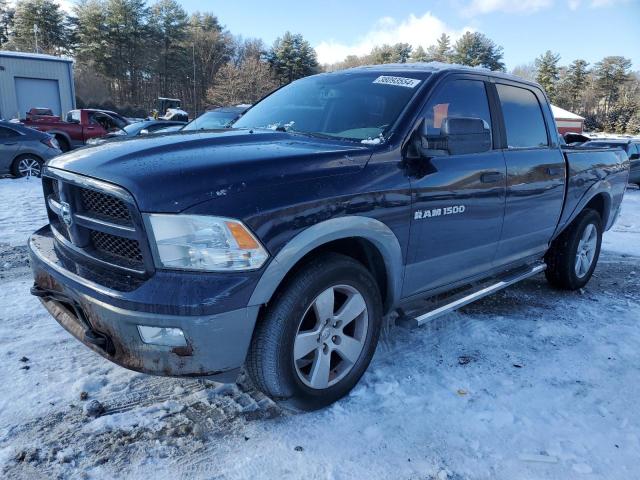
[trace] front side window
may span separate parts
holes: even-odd
[[[424,124],[425,132],[428,138],[438,138],[442,133],[442,127],[449,119],[481,119],[485,130],[491,136],[491,117],[488,99],[484,82],[480,80],[452,80],[444,85],[427,104],[424,111]],[[489,150],[491,142],[489,144],[477,145],[468,153],[478,153]]]
[[[498,94],[504,118],[508,148],[535,148],[548,146],[547,133],[541,107],[535,94],[530,90],[503,84],[496,84]]]
[[[379,73],[364,71],[366,72],[342,72],[313,76],[298,80],[275,92],[254,106],[233,124],[233,128],[265,128],[282,131],[289,131],[321,136],[339,138],[367,143],[371,140],[375,143],[383,140],[403,110],[419,89],[429,74],[423,72]]]

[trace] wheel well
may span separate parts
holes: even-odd
[[[597,194],[585,205],[585,209],[590,209],[594,210],[599,214],[601,219],[602,219],[603,227],[605,227],[607,222],[607,214],[608,210],[607,207],[608,203],[606,198],[604,194]]]
[[[383,303],[383,312],[388,313],[389,304],[388,280],[383,256],[373,243],[361,237],[349,237],[332,241],[319,246],[306,254],[300,259],[295,264],[287,273],[278,286],[272,297],[275,297],[291,277],[313,258],[328,252],[338,253],[352,258],[359,262],[368,269],[376,281]]]
[[[54,138],[58,141],[58,144],[62,147],[64,144],[69,150],[71,146],[71,144],[68,138],[64,135],[60,133],[56,132],[54,133],[53,134]]]

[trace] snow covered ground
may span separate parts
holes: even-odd
[[[640,477],[640,234],[640,190],[628,190],[619,223],[606,235],[601,260],[591,283],[581,292],[567,293],[550,290],[542,274],[412,332],[393,327],[386,333],[369,370],[351,395],[325,411],[295,416],[282,412],[243,380],[236,385],[145,376],[111,364],[70,338],[27,292],[31,284],[24,245],[28,234],[46,221],[37,180],[0,180],[0,298],[0,476],[7,478],[211,478],[434,479],[631,479]],[[97,419],[86,414],[95,399],[106,409]]]

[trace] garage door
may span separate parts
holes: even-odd
[[[21,118],[25,118],[26,112],[33,107],[50,108],[55,115],[61,115],[60,91],[57,79],[56,80],[15,77],[15,87],[18,106]]]

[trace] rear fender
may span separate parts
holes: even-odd
[[[612,203],[612,187],[611,183],[607,178],[596,182],[584,192],[569,214],[564,215],[553,238],[557,238],[564,230],[584,209],[596,196],[601,195],[604,201],[603,216],[603,225],[606,231],[610,227],[615,215],[611,215]],[[570,184],[569,191],[573,188]],[[567,199],[568,203],[571,200]]]

